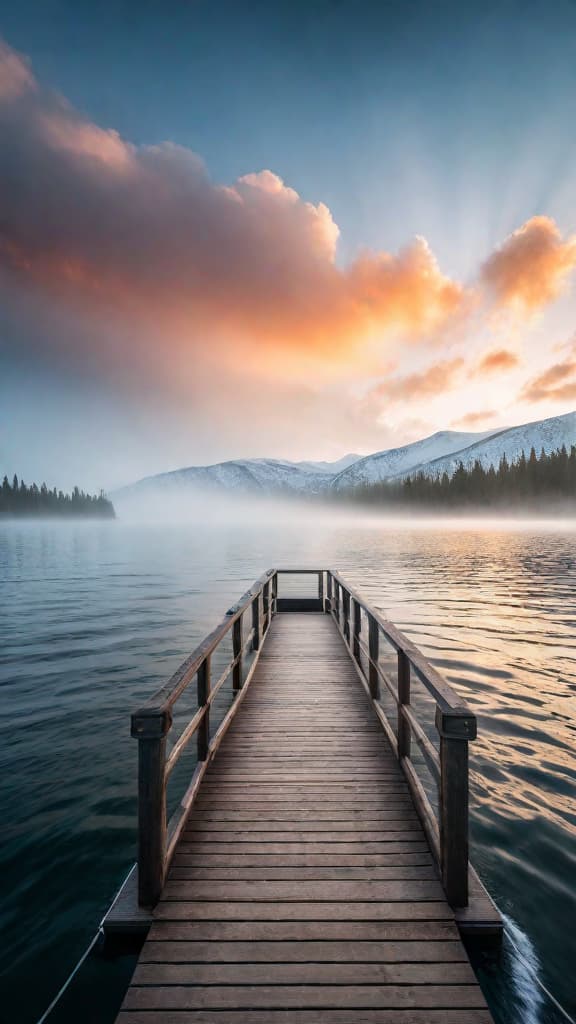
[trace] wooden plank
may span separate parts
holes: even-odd
[[[216,1010],[188,1011],[158,1011],[151,1020],[149,1011],[123,1011],[118,1018],[118,1024],[350,1024],[354,1019],[354,1024],[493,1024],[491,1014],[486,1010],[370,1010],[355,1008],[353,1019],[349,1010]]]
[[[209,1009],[232,1008],[236,1009],[271,1008],[287,1009],[308,1008],[394,1008],[485,1008],[485,1000],[477,983],[468,985],[340,985],[334,986],[318,985],[207,986],[171,986],[159,987],[130,985],[124,1004],[125,1009]]]
[[[409,902],[402,901],[384,902],[296,902],[253,903],[240,901],[221,902],[161,900],[154,911],[156,920],[207,920],[212,919],[239,920],[301,921],[314,920],[336,921],[371,920],[394,921],[437,920],[453,921],[454,917],[451,909],[445,901]]]
[[[305,900],[331,902],[336,901],[358,903],[369,900],[375,901],[405,900],[434,901],[443,900],[443,891],[439,881],[402,880],[390,881],[305,881],[236,881],[201,882],[177,880],[168,880],[164,887],[161,899],[186,901],[191,900],[216,901],[236,900],[254,903],[261,901],[290,901],[301,902]]]
[[[428,963],[469,962],[460,942],[454,937],[452,941],[331,941],[164,941],[152,940],[147,942],[140,958],[140,963],[179,963],[194,964],[204,962],[235,963],[254,963],[329,962],[341,964],[362,963]]]
[[[395,843],[388,845],[383,853],[371,854],[360,851],[353,854],[343,854],[333,849],[330,855],[311,853],[306,849],[300,854],[274,854],[264,853],[260,850],[256,853],[248,853],[231,849],[223,854],[212,854],[208,862],[202,848],[190,850],[180,847],[177,852],[174,863],[204,866],[240,866],[244,865],[261,866],[286,866],[335,868],[362,866],[368,868],[384,867],[390,865],[432,864],[433,862],[426,843],[414,844]]]
[[[171,880],[268,880],[310,880],[321,881],[340,880],[344,881],[363,880],[404,880],[413,879],[433,881],[437,879],[436,868],[431,864],[427,866],[411,866],[401,865],[390,867],[338,867],[332,866],[304,867],[300,866],[264,867],[249,866],[239,867],[236,863],[233,867],[193,866],[182,864],[180,857],[177,863],[173,863],[169,876]]]
[[[436,941],[456,941],[461,952],[466,956],[454,920],[376,921],[358,921],[354,920],[336,921],[319,920],[305,921],[272,921],[194,920],[162,921],[157,919],[152,922],[148,941],[189,941],[196,940],[204,942],[231,941],[265,941],[270,942],[291,941],[301,942],[342,940],[351,946],[360,941],[404,942],[411,941],[431,942]]]
[[[353,1020],[349,1010],[329,1009],[299,1010],[270,1009],[262,1010],[205,1010],[199,1011],[165,1010],[157,1011],[152,1018],[148,1011],[122,1011],[118,1018],[118,1024],[352,1024],[383,1024],[493,1024],[492,1017],[487,1009],[409,1009],[377,1010],[355,1008]]]
[[[273,961],[265,963],[139,963],[134,973],[132,984],[137,986],[212,985],[266,986],[277,985],[379,985],[452,985],[473,984],[475,977],[469,962],[401,963],[360,962],[350,963],[344,962],[334,963],[313,962],[277,963]]]

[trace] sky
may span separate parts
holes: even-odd
[[[65,488],[111,489],[151,473],[239,457],[332,459],[401,445],[440,430],[487,430],[573,411],[576,400],[576,0],[452,2],[324,0],[230,3],[217,0],[84,0],[0,1],[0,471]]]

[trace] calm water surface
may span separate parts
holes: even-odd
[[[472,841],[474,862],[510,923],[499,968],[484,968],[482,978],[498,1024],[551,1024],[564,1019],[534,987],[529,965],[570,1012],[576,1016],[576,798],[576,530],[533,524],[422,524],[411,526],[363,520],[324,519],[308,514],[267,525],[183,524],[4,524],[0,526],[0,677],[2,686],[0,803],[3,837],[0,865],[3,887],[1,1024],[31,1024],[39,1017],[95,932],[100,919],[135,856],[136,743],[129,738],[129,712],[166,678],[228,607],[265,568],[275,564],[339,566],[351,582],[416,641],[474,708],[479,718],[479,737],[472,749]],[[52,1022],[111,1022],[133,964],[128,960],[106,961],[99,958],[86,963]]]

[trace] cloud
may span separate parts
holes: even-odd
[[[471,375],[480,374],[485,375],[489,375],[509,370],[518,366],[520,362],[518,355],[510,350],[502,348],[490,351],[486,353],[472,372]]]
[[[4,46],[0,51],[0,171],[3,188],[0,215],[0,269],[58,299],[148,320],[153,313],[164,347],[176,336],[194,352],[215,345],[226,351],[258,350],[261,359],[284,366],[290,353],[305,361],[317,356],[327,362],[352,358],[366,338],[382,347],[388,338],[426,339],[466,315],[472,296],[462,285],[443,274],[425,239],[417,238],[396,254],[368,250],[343,269],[335,262],[339,230],[326,204],[307,202],[270,170],[247,174],[228,186],[212,182],[201,159],[189,150],[172,144],[136,147],[86,119],[57,94],[39,86],[24,59]]]
[[[554,364],[541,374],[535,377],[525,385],[520,395],[520,400],[532,402],[551,401],[571,401],[576,400],[576,358],[571,358],[561,362]]]
[[[463,358],[458,357],[453,359],[439,362],[421,372],[403,376],[389,378],[370,391],[369,396],[370,400],[377,399],[386,399],[391,402],[402,402],[419,399],[430,399],[452,389],[459,382],[465,363]]]
[[[34,77],[25,59],[10,49],[4,42],[0,39],[0,101],[11,100],[35,89]]]
[[[530,315],[559,297],[576,265],[576,235],[564,239],[555,221],[548,216],[535,216],[511,234],[483,265],[480,276],[482,284],[488,289],[497,307],[510,309],[522,315]]]
[[[466,428],[470,427],[473,428],[479,425],[495,418],[497,414],[495,411],[489,410],[485,410],[483,411],[471,412],[458,419],[453,422],[452,426],[461,426]]]

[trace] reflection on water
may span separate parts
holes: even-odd
[[[574,963],[576,787],[575,740],[576,716],[576,574],[573,530],[526,524],[418,524],[418,528],[383,522],[312,518],[308,513],[301,519],[286,516],[275,524],[251,522],[231,530],[225,521],[200,526],[111,523],[3,525],[0,529],[0,573],[2,580],[2,695],[0,796],[5,835],[0,864],[8,895],[2,907],[4,1013],[19,990],[18,1021],[26,1024],[39,1015],[89,940],[135,853],[135,744],[129,737],[129,711],[158,686],[235,598],[269,565],[334,566],[417,642],[478,713],[479,737],[472,750],[472,835],[474,860],[493,894],[519,930],[545,983],[573,1014],[576,1010],[570,967]],[[561,1020],[545,1003],[523,1008],[520,961],[511,948],[497,974],[485,973],[499,1024]],[[105,989],[113,975],[123,980],[121,965],[91,964],[76,993]],[[114,1015],[110,1007],[81,1015],[105,1024]],[[77,1005],[53,1020],[78,1020]]]

